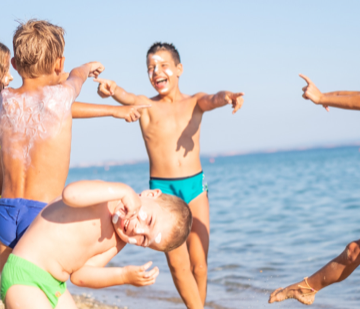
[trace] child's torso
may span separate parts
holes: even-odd
[[[2,196],[9,198],[24,198],[48,202],[60,194],[65,182],[69,166],[72,122],[71,111],[71,105],[74,100],[74,93],[72,89],[61,85],[45,87],[36,92],[18,94],[14,91],[7,89],[0,94],[0,133],[1,153],[4,170],[4,182]]]
[[[189,176],[201,171],[201,167],[199,155],[200,153],[200,146],[199,142],[201,121],[203,112],[199,108],[195,97],[189,97],[183,100],[174,103],[153,101],[152,107],[148,109],[145,117],[140,118],[141,127],[143,136],[146,146],[150,161],[150,174],[154,177],[159,177],[168,178]]]
[[[97,206],[82,208],[73,208],[69,207],[60,200],[46,207],[38,217],[32,223],[15,248],[13,253],[21,257],[26,259],[44,269],[57,279],[61,281],[66,281],[71,274],[82,267],[90,258],[116,248],[119,240],[116,235],[111,220],[111,215],[108,207],[108,203],[104,203],[101,207]]]

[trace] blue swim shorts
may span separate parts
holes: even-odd
[[[207,185],[203,171],[192,176],[185,177],[179,178],[164,178],[150,177],[149,185],[151,189],[160,189],[163,193],[176,196],[184,200],[187,204],[190,202],[202,193],[208,191]]]
[[[12,199],[8,198],[0,198],[0,241],[5,245],[13,249],[30,224],[40,212],[47,204],[47,203],[36,201],[19,198]]]

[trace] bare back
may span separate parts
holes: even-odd
[[[49,202],[61,194],[67,177],[70,159],[72,116],[71,112],[71,105],[75,98],[74,90],[71,86],[57,85],[44,87],[39,90],[20,93],[12,89],[6,89],[1,92],[0,101],[0,123],[1,153],[3,169],[3,183],[2,198],[23,198],[45,202]]]
[[[199,141],[200,135],[200,128],[203,112],[197,104],[197,97],[182,95],[182,99],[174,102],[159,101],[155,98],[150,100],[152,107],[143,112],[140,122],[143,136],[146,146],[150,161],[150,176],[155,177],[172,178],[193,175],[201,171],[200,154],[200,145]]]

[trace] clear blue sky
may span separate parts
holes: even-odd
[[[0,40],[12,49],[12,35],[17,24],[16,19],[24,20],[32,18],[46,19],[65,28],[66,32],[65,41],[66,70],[70,70],[74,67],[93,60],[101,61],[107,67],[102,77],[114,80],[127,91],[152,97],[155,93],[147,78],[145,60],[146,51],[154,41],[174,42],[180,53],[184,69],[180,82],[181,91],[190,94],[201,91],[212,93],[222,90],[239,91],[245,92],[245,102],[242,109],[233,117],[229,106],[205,114],[202,127],[201,147],[203,155],[210,154],[278,148],[286,148],[360,141],[360,113],[331,108],[330,113],[301,98],[301,89],[305,84],[298,76],[298,72],[308,75],[322,91],[347,90],[360,90],[360,18],[360,1],[334,1],[328,0],[276,1],[225,1],[195,0],[171,1],[122,1],[116,0],[88,1],[22,1],[12,0],[1,3]],[[147,159],[138,123],[130,124],[120,120],[106,118],[93,120],[75,120],[73,128],[72,164],[115,160],[119,161]],[[96,95],[97,85],[89,78],[77,100],[85,102],[115,104],[111,99],[104,100]],[[14,80],[13,87],[19,87],[22,81],[13,70]]]

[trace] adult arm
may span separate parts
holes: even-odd
[[[243,97],[244,93],[234,93],[227,91],[221,91],[215,94],[210,95],[203,93],[199,93],[195,96],[197,96],[197,101],[198,105],[202,111],[209,111],[216,108],[224,106],[228,104],[231,104],[233,108],[233,115],[242,107],[243,101]]]
[[[308,77],[304,75],[300,74],[300,77],[306,81],[307,85],[302,88],[303,92],[303,98],[310,100],[314,103],[318,105],[322,105],[326,108],[329,106],[338,108],[356,110],[360,110],[360,92],[354,91],[339,91],[324,93],[322,93]]]

